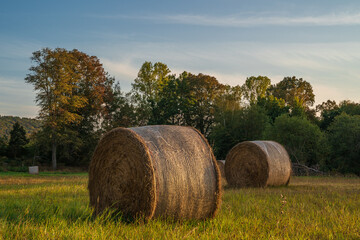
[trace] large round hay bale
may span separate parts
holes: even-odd
[[[273,141],[247,141],[238,144],[232,148],[226,156],[225,167],[226,178],[229,185],[235,187],[258,187],[286,185],[289,183],[291,172],[291,164],[288,153],[282,145]]]
[[[104,135],[97,145],[90,164],[89,173],[89,183],[90,203],[94,208],[94,213],[98,214],[109,208],[114,209],[131,218],[142,217],[148,220],[155,217],[168,217],[174,219],[201,219],[213,217],[220,206],[221,193],[220,174],[212,150],[204,137],[195,128],[176,126],[146,126],[133,128],[117,128]]]
[[[222,186],[226,186],[227,184],[225,173],[225,160],[219,160],[215,161],[217,162],[219,170],[220,170],[221,176]]]

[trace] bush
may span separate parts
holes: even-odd
[[[269,140],[273,140],[282,144],[287,150],[293,162],[303,164],[309,166],[322,165],[326,156],[325,154],[328,150],[328,145],[325,136],[321,131],[318,126],[311,123],[310,121],[303,117],[289,116],[285,114],[275,119],[274,124],[267,129],[265,133],[265,138]]]
[[[345,113],[340,114],[342,115],[337,116],[331,124],[328,129],[328,139],[332,149],[331,153],[331,157],[327,163],[330,169],[334,169],[343,173],[352,173],[360,175],[360,115],[351,116]]]
[[[7,171],[16,172],[28,172],[28,167],[26,166],[8,166],[7,169]]]

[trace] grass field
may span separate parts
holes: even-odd
[[[87,174],[49,174],[43,173],[37,176],[31,176],[27,174],[0,173],[0,239],[360,239],[360,178],[322,177],[294,177],[288,187],[277,187],[262,189],[225,189],[221,209],[215,219],[204,221],[196,221],[174,222],[162,220],[153,220],[146,224],[140,222],[126,223],[120,220],[104,216],[96,218],[91,217],[87,187]]]

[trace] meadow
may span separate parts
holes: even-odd
[[[176,222],[168,220],[153,220],[147,223],[139,221],[129,223],[107,215],[94,218],[89,207],[89,199],[87,187],[88,173],[69,174],[59,173],[42,173],[36,176],[23,173],[0,173],[0,239],[360,239],[360,177],[293,177],[288,187],[271,187],[263,189],[250,188],[246,189],[230,189],[225,187],[221,209],[214,219],[199,221],[190,221]]]

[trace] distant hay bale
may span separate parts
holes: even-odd
[[[169,217],[173,219],[203,219],[213,217],[219,208],[221,195],[220,173],[211,149],[205,138],[196,130],[190,127],[170,126],[146,126],[133,128],[116,128],[104,135],[97,145],[89,167],[89,185],[90,203],[94,208],[94,213],[98,214],[109,208],[119,211],[126,217],[133,218],[142,217],[147,220],[157,217]]]
[[[228,184],[234,187],[258,187],[273,186],[286,185],[289,183],[291,172],[291,164],[288,153],[282,145],[273,141],[247,141],[238,144],[230,150],[226,157],[225,171]]]
[[[220,170],[221,176],[222,186],[226,186],[227,184],[225,173],[225,160],[219,160],[215,161],[217,162],[219,170]]]
[[[37,166],[31,166],[27,167],[29,168],[29,174],[39,174],[39,167]]]

